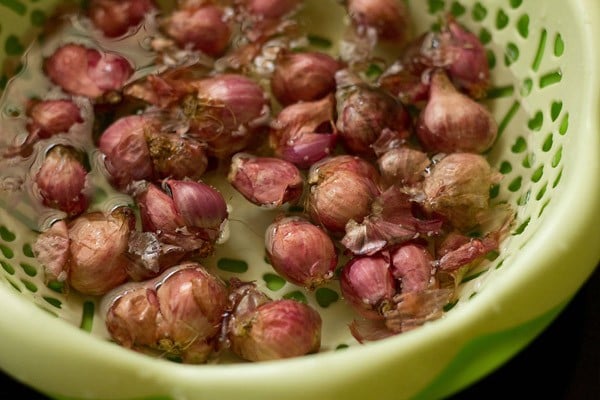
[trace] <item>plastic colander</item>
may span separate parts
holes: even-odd
[[[289,297],[308,302],[320,311],[324,321],[322,352],[308,356],[272,362],[186,365],[141,354],[121,347],[109,340],[96,298],[58,292],[44,285],[43,272],[32,254],[33,233],[28,226],[33,210],[25,203],[10,202],[5,194],[11,178],[1,171],[0,218],[0,368],[24,383],[58,399],[322,399],[432,399],[444,397],[478,380],[506,361],[539,334],[557,315],[589,277],[600,259],[600,53],[596,45],[600,32],[600,3],[595,0],[410,0],[408,4],[415,22],[415,32],[422,32],[438,22],[442,13],[449,12],[480,37],[489,51],[493,83],[488,102],[500,126],[498,142],[488,155],[491,162],[505,177],[493,191],[493,202],[509,202],[517,212],[515,228],[501,245],[499,256],[465,275],[459,287],[460,298],[440,319],[408,332],[381,341],[357,344],[346,326],[353,316],[334,283],[311,293],[282,280],[264,260],[263,230],[275,214],[245,202],[223,182],[213,181],[231,201],[231,237],[204,265],[221,276],[253,280],[273,298]],[[0,1],[0,57],[2,64],[1,88],[9,88],[11,75],[28,69],[22,58],[32,40],[60,2],[56,0],[32,1]],[[337,2],[311,0],[302,15],[313,35],[335,43],[343,25],[342,10]],[[22,105],[12,103],[9,97],[0,111],[3,119],[14,117]]]

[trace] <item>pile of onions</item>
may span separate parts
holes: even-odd
[[[402,0],[351,0],[340,2],[349,16],[338,55],[319,49],[296,48],[308,38],[295,17],[303,5],[299,0],[256,0],[237,2],[179,1],[168,13],[151,0],[91,0],[85,13],[76,14],[90,27],[90,41],[66,42],[46,55],[42,72],[52,87],[53,95],[27,103],[26,139],[4,155],[31,164],[30,194],[42,213],[52,208],[60,217],[43,227],[33,248],[48,280],[88,295],[102,297],[108,332],[122,346],[147,353],[167,355],[187,363],[205,363],[228,351],[249,362],[294,357],[320,351],[322,321],[318,311],[296,300],[271,299],[254,283],[222,279],[214,269],[202,263],[222,243],[229,216],[227,199],[203,178],[215,172],[252,206],[278,214],[263,234],[268,263],[279,276],[309,292],[337,283],[346,304],[356,311],[349,331],[359,342],[377,340],[409,330],[440,317],[455,295],[456,279],[495,252],[510,229],[513,211],[492,206],[489,192],[503,176],[492,168],[484,154],[495,144],[499,126],[482,100],[491,83],[485,50],[477,37],[448,15],[439,29],[410,38],[410,11]],[[155,58],[151,69],[128,54],[89,44],[96,40],[125,40],[150,29],[147,53]],[[120,196],[128,196],[132,203],[99,211],[94,189],[99,176]],[[367,73],[380,43],[397,45],[405,50],[375,78]]]

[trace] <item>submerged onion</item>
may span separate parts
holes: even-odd
[[[140,24],[148,13],[156,7],[153,0],[91,0],[88,7],[87,13],[95,27],[99,29],[108,37],[117,37],[123,35]]]
[[[89,206],[91,195],[89,188],[88,173],[83,163],[83,155],[72,147],[58,144],[52,147],[47,151],[40,167],[35,174],[34,179],[35,186],[34,190],[38,190],[44,205],[65,212],[68,217],[76,216],[84,212]]]
[[[333,242],[326,232],[306,219],[299,217],[285,217],[276,219],[267,229],[265,235],[265,246],[270,263],[274,269],[287,280],[295,284],[311,289],[323,285],[332,279],[337,265],[337,252]]]
[[[249,201],[256,205],[271,208],[278,207],[286,203],[294,204],[298,201],[303,193],[304,185],[304,179],[297,167],[293,164],[285,160],[273,157],[259,157],[244,153],[237,153],[232,157],[231,164],[227,178],[234,188]]]
[[[71,94],[80,95],[95,99],[110,91],[120,90],[133,73],[133,67],[126,58],[116,53],[106,52],[93,48],[89,48],[79,44],[68,43],[58,48],[44,62],[44,73],[55,83]]]

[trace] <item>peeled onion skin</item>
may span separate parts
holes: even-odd
[[[437,70],[432,75],[429,100],[419,116],[416,128],[417,137],[426,150],[433,153],[447,153],[462,152],[483,153],[493,145],[498,133],[498,125],[490,111],[484,106],[456,89],[442,70]]]

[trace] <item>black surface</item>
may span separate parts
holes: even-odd
[[[539,399],[589,400],[600,400],[600,266],[557,319],[546,330],[510,361],[491,374],[470,387],[453,396],[449,400],[482,399],[520,399],[524,398]],[[43,400],[48,399],[35,391],[18,383],[3,374],[0,383],[0,398],[9,399]]]

